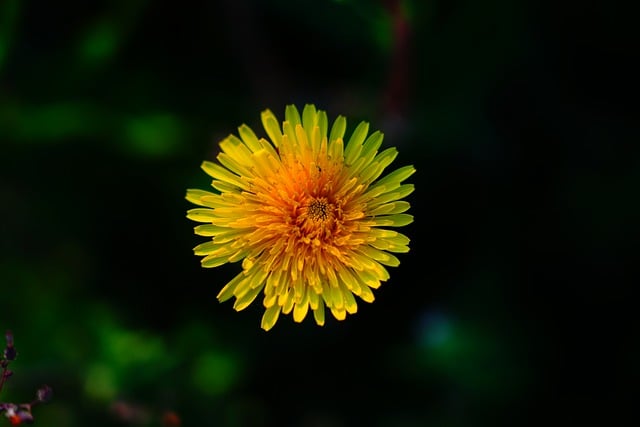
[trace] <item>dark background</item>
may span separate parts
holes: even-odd
[[[414,426],[625,425],[637,416],[637,400],[624,391],[637,387],[639,348],[635,305],[624,282],[637,267],[640,170],[638,116],[637,15],[612,3],[510,1],[330,0],[57,2],[2,0],[0,12],[0,328],[13,330],[19,355],[0,401],[27,402],[43,382],[54,387],[53,402],[34,409],[37,426],[161,425],[161,416],[173,410],[186,426]],[[385,146],[397,146],[401,153],[393,166],[414,164],[416,192],[409,197],[416,221],[405,229],[412,247],[370,304],[361,303],[358,314],[317,328],[310,317],[299,326],[287,315],[267,334],[259,328],[262,307],[259,301],[240,314],[214,299],[220,288],[237,273],[237,264],[205,271],[190,249],[204,239],[193,235],[184,198],[186,188],[206,188],[210,179],[198,168],[202,160],[215,158],[218,141],[244,122],[263,136],[258,115],[268,107],[281,119],[286,104],[314,103],[333,119],[340,113],[348,117],[348,133],[363,119],[385,132]]]

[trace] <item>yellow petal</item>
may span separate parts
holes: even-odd
[[[209,237],[214,236],[225,231],[229,230],[228,228],[224,227],[215,226],[211,224],[205,224],[194,227],[194,233],[201,236]]]
[[[261,285],[254,288],[250,287],[249,286],[249,290],[241,297],[237,299],[234,304],[234,308],[236,311],[240,311],[247,307],[247,306],[251,304],[256,297],[262,290],[264,284]]]
[[[251,128],[244,124],[238,128],[239,134],[243,141],[249,148],[252,152],[256,152],[262,148],[257,137]]]
[[[201,263],[202,267],[207,268],[212,268],[217,267],[224,264],[228,262],[228,255],[219,257],[217,256],[213,256],[209,255],[201,260]]]
[[[236,276],[226,285],[222,289],[217,296],[218,302],[223,302],[231,298],[234,294],[234,292],[238,284],[243,280],[245,276],[241,273]]]
[[[281,308],[277,305],[273,305],[265,310],[262,318],[261,325],[262,329],[266,331],[270,330],[274,326],[278,319],[280,312]]]
[[[293,312],[293,317],[295,322],[302,322],[302,320],[306,317],[308,310],[309,306],[308,301],[303,301],[305,302],[295,304]]]
[[[350,314],[355,314],[357,311],[357,303],[353,295],[350,291],[346,290],[343,290],[343,295],[345,303],[344,306],[346,311]]]
[[[187,189],[186,199],[192,203],[201,206],[206,206],[208,205],[205,203],[200,199],[204,196],[214,196],[214,193],[202,190],[196,189]]]
[[[324,305],[321,300],[320,302],[317,309],[313,310],[314,318],[317,324],[323,327],[325,320]]]
[[[204,161],[201,166],[204,171],[213,178],[243,189],[250,190],[247,184],[243,182],[241,178],[222,166],[212,162]]]
[[[331,311],[332,313],[337,320],[345,320],[346,316],[346,312],[345,309],[340,309],[333,307],[332,306]]]
[[[275,115],[268,109],[262,112],[261,117],[263,126],[269,137],[275,146],[278,147],[280,146],[282,138],[282,134],[279,127],[278,122]]]
[[[307,292],[309,299],[309,303],[311,307],[312,310],[316,310],[321,303],[319,295],[313,290],[309,289]]]
[[[369,303],[373,302],[375,298],[372,291],[371,290],[368,286],[364,285],[365,286],[361,286],[361,292],[358,296],[364,301]]]
[[[187,211],[187,218],[194,221],[199,222],[210,222],[217,217],[215,214],[213,209],[201,208],[195,208]]]
[[[332,307],[338,309],[343,309],[344,307],[344,302],[343,293],[340,287],[331,287],[330,290],[330,294],[332,302],[333,302]]]
[[[291,311],[294,305],[294,292],[290,289],[285,295],[285,297],[282,306],[282,312],[285,314],[289,314]]]

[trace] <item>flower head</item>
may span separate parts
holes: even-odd
[[[301,322],[311,308],[317,324],[324,325],[326,306],[338,321],[358,311],[354,294],[366,302],[374,301],[373,290],[390,277],[385,266],[399,266],[399,260],[390,252],[401,253],[409,251],[407,236],[387,228],[403,226],[412,222],[413,216],[404,213],[410,206],[403,198],[413,192],[414,185],[401,183],[415,172],[413,166],[402,167],[379,179],[384,170],[398,156],[395,147],[378,152],[384,136],[378,130],[367,137],[369,125],[364,121],[357,126],[345,146],[343,139],[347,120],[339,115],[328,132],[327,113],[306,104],[301,117],[295,106],[287,106],[281,128],[273,113],[267,110],[262,113],[262,123],[270,141],[259,137],[246,125],[239,126],[239,138],[231,134],[220,143],[219,163],[204,161],[202,169],[213,178],[212,185],[216,192],[189,189],[186,199],[201,207],[189,210],[186,217],[203,224],[195,227],[195,233],[212,239],[195,247],[194,254],[203,256],[202,267],[215,267],[226,263],[242,261],[242,271],[221,290],[217,297],[221,302],[235,297],[234,308],[239,311],[247,307],[260,293],[264,294],[263,304],[266,309],[262,319],[262,329],[269,330],[276,322],[280,313],[288,314],[293,311],[294,321]]]

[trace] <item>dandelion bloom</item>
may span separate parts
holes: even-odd
[[[203,256],[202,267],[215,267],[226,263],[242,261],[242,271],[221,290],[217,297],[221,302],[235,297],[234,308],[239,311],[247,307],[260,293],[264,294],[263,304],[266,309],[262,319],[262,328],[268,330],[274,326],[281,312],[285,314],[292,312],[295,322],[302,322],[310,308],[318,325],[325,324],[325,305],[339,321],[358,310],[354,295],[367,302],[375,300],[372,291],[390,277],[384,266],[399,266],[399,260],[389,252],[402,253],[409,251],[407,236],[385,227],[399,227],[412,223],[413,217],[404,213],[410,206],[403,198],[413,192],[414,185],[401,183],[415,172],[414,166],[404,166],[377,180],[398,154],[392,147],[378,152],[384,136],[378,130],[367,137],[369,125],[364,121],[357,126],[345,146],[343,140],[347,120],[339,115],[328,132],[327,113],[306,104],[301,117],[295,106],[287,106],[282,128],[271,111],[265,110],[260,117],[270,141],[259,137],[245,124],[238,128],[240,138],[230,135],[220,143],[219,163],[203,161],[202,169],[213,178],[212,185],[216,192],[191,189],[187,191],[187,200],[202,207],[188,210],[187,218],[204,224],[195,227],[195,234],[213,238],[194,248],[194,254]]]

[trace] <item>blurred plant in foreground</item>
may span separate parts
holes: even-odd
[[[145,406],[129,402],[123,400],[113,401],[110,410],[113,416],[119,421],[124,424],[142,426],[151,425],[152,420],[159,419],[161,427],[180,427],[182,423],[181,419],[177,413],[170,410],[166,410],[159,413]]]
[[[31,423],[35,420],[31,412],[33,407],[39,404],[48,402],[52,395],[52,390],[48,385],[44,385],[37,390],[35,399],[27,403],[23,403],[19,404],[0,402],[0,414],[4,414],[5,417],[8,418],[12,425],[19,425],[23,423]],[[0,393],[7,379],[12,376],[13,372],[8,369],[10,363],[16,359],[17,353],[14,346],[12,331],[7,331],[5,336],[6,338],[6,346],[2,354],[2,358],[0,365],[2,369],[2,373],[0,379]]]

